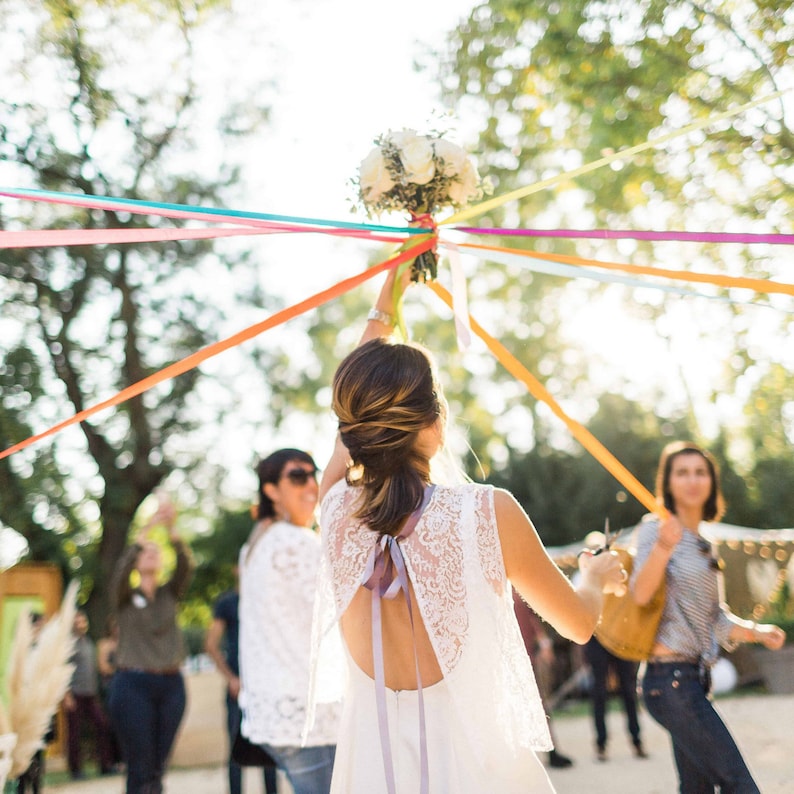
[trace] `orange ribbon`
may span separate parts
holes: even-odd
[[[653,495],[586,428],[578,422],[567,415],[551,394],[547,390],[499,341],[486,332],[483,327],[469,314],[471,329],[479,336],[501,364],[517,379],[525,384],[532,395],[549,406],[553,413],[564,422],[574,436],[591,455],[642,504],[651,512],[659,514],[661,509]],[[452,298],[449,292],[435,281],[427,285],[452,309]]]
[[[425,239],[416,245],[357,275],[343,280],[331,287],[315,294],[292,306],[275,313],[265,320],[255,324],[221,341],[213,343],[190,355],[127,387],[108,399],[81,411],[69,418],[0,452],[0,460],[89,417],[98,412],[126,401],[146,391],[159,383],[177,376],[198,366],[205,361],[266,331],[340,296],[383,271],[415,258],[419,254],[433,246],[433,241]]]
[[[517,255],[574,265],[587,266],[686,281],[709,283],[728,288],[739,288],[750,289],[759,293],[778,293],[794,295],[794,285],[761,279],[710,274],[695,272],[584,259],[576,256],[548,253],[540,253],[512,248],[466,243],[460,243],[459,247]]]

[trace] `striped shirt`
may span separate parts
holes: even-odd
[[[721,574],[714,566],[711,545],[707,540],[685,529],[682,539],[674,549],[666,566],[666,601],[655,640],[676,654],[701,659],[710,666],[719,658],[719,644],[731,651],[737,644],[728,638],[733,625],[727,605],[721,601]],[[655,516],[646,516],[638,526],[635,534],[636,552],[630,584],[632,588],[658,537],[659,519]]]

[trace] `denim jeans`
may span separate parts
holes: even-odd
[[[649,714],[670,733],[679,780],[679,791],[683,794],[713,794],[717,785],[721,794],[760,794],[733,738],[709,699],[698,665],[689,663],[649,663],[643,681],[643,696]]]
[[[161,794],[163,777],[170,752],[186,706],[186,694],[184,681],[180,673],[163,674],[128,670],[118,670],[114,677],[109,698],[110,715],[119,739],[127,766],[126,794]]]
[[[263,743],[264,748],[276,762],[279,768],[283,770],[292,786],[295,794],[329,794],[336,748],[335,745],[328,745],[304,747],[278,747]]]
[[[242,794],[242,767],[231,758],[231,745],[239,729],[241,717],[241,711],[238,701],[231,697],[227,689],[226,697],[227,719],[227,728],[230,745],[230,755],[228,764],[229,794]],[[274,768],[270,767],[263,770],[264,780],[264,794],[277,794],[277,774]]]

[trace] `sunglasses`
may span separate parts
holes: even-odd
[[[282,475],[282,479],[285,478],[289,480],[291,484],[298,486],[302,486],[306,485],[310,478],[316,481],[316,470],[309,470],[301,468],[296,468],[285,471]]]

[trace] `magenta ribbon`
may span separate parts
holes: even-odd
[[[561,229],[550,230],[455,226],[456,230],[474,234],[510,236],[611,239],[633,239],[651,241],[676,241],[706,243],[711,242],[715,243],[768,244],[794,244],[794,234],[725,233],[713,232],[657,231],[605,230],[583,230]]]
[[[383,535],[376,542],[369,555],[361,584],[372,592],[372,643],[379,728],[388,794],[396,794],[396,785],[388,722],[383,652],[381,598],[393,599],[403,589],[409,614],[413,642],[419,712],[421,794],[429,794],[429,772],[425,712],[422,686],[417,651],[412,607],[407,570],[399,542],[410,536],[419,520],[433,493],[435,485],[427,485],[421,505],[409,517],[404,527],[396,536]]]

